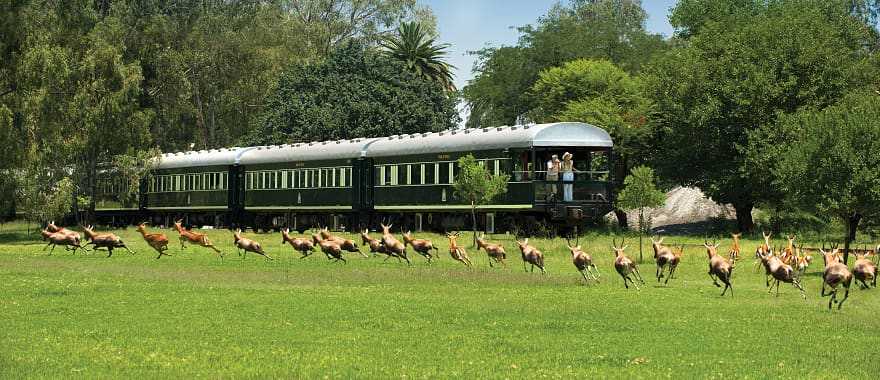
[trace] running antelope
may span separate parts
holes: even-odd
[[[182,226],[182,220],[174,221],[174,227],[179,234],[179,239],[182,249],[186,249],[185,242],[189,241],[190,243],[211,249],[218,253],[221,259],[224,257],[222,251],[212,244],[206,234],[198,233],[187,230]]]
[[[862,289],[869,289],[868,282],[870,282],[872,286],[876,287],[877,275],[877,267],[873,261],[869,260],[865,254],[857,254],[852,273],[854,278],[861,283]]]
[[[794,242],[796,238],[796,235],[787,235],[788,244],[785,249],[781,251],[781,260],[786,264],[791,265],[796,262],[795,257],[796,257],[795,248]]]
[[[673,260],[677,266],[677,262],[675,256],[670,248],[661,244],[666,237],[660,237],[658,241],[651,237],[652,245],[655,261],[657,267],[656,272],[656,276],[658,283],[660,282],[666,267],[669,266],[670,273],[666,281],[668,284],[668,280],[674,270],[672,264]]]
[[[524,268],[526,271],[526,263],[531,264],[531,272],[533,272],[535,265],[540,269],[542,274],[546,274],[544,263],[544,256],[542,252],[533,246],[528,244],[528,237],[522,242],[517,240],[516,242],[520,250]]]
[[[567,244],[572,256],[572,263],[582,275],[586,284],[588,281],[588,276],[599,283],[599,272],[591,257],[588,253],[584,252],[579,244],[579,236],[577,240],[573,246],[567,238]],[[595,275],[593,272],[595,269]]]
[[[147,233],[146,228],[146,223],[142,223],[137,226],[137,231],[140,232],[143,238],[158,254],[156,258],[157,259],[164,255],[171,256],[171,254],[166,253],[168,247],[169,241],[166,235],[162,233]]]
[[[731,263],[735,257],[732,253],[730,260],[726,259],[717,253],[717,248],[721,244],[717,243],[713,245],[704,240],[704,247],[706,248],[709,261],[709,268],[708,273],[713,282],[716,287],[722,287],[718,282],[719,278],[725,285],[721,295],[723,297],[729,288],[732,297],[733,295],[731,280],[732,272],[734,268]]]
[[[286,228],[281,231],[282,235],[282,244],[289,243],[296,251],[302,253],[300,259],[307,257],[313,253],[315,245],[312,240],[305,238],[291,238],[289,234],[290,230]]]
[[[275,260],[265,252],[262,247],[259,243],[251,239],[242,237],[241,235],[242,231],[240,228],[236,228],[233,232],[234,238],[234,244],[242,257],[242,259],[245,259],[248,252],[256,253],[261,255],[270,260]]]
[[[730,260],[735,261],[739,260],[741,253],[741,247],[740,243],[741,233],[732,233],[731,236],[733,240],[732,242],[732,246],[729,253]]]
[[[762,257],[763,260],[766,256],[766,267],[772,277],[775,281],[776,289],[776,297],[779,293],[779,287],[781,282],[790,283],[798,289],[799,289],[803,298],[806,299],[805,291],[799,280],[797,273],[791,266],[784,263],[782,261],[779,257],[774,256],[772,254]],[[772,284],[769,288],[768,293],[772,292]]]
[[[414,251],[415,251],[427,259],[430,264],[432,262],[434,257],[431,251],[437,251],[439,254],[439,249],[433,245],[432,241],[425,239],[415,239],[412,235],[410,231],[402,235],[405,247],[407,245],[412,246]]]
[[[853,277],[853,275],[845,264],[841,263],[837,248],[834,248],[832,252],[826,252],[823,247],[820,251],[823,256],[825,264],[825,269],[823,273],[823,282],[821,292],[821,297],[830,296],[828,307],[830,311],[833,303],[838,303],[839,310],[848,296]],[[845,292],[843,299],[838,302],[837,297],[838,285],[843,285]],[[826,285],[832,289],[827,293],[826,292]]]
[[[387,255],[386,260],[392,256],[394,256],[391,252],[387,250],[380,239],[371,238],[368,234],[369,231],[366,229],[359,235],[361,236],[362,244],[368,246],[371,253],[376,254],[383,254]]]
[[[631,282],[640,291],[638,284],[631,278],[634,277],[644,285],[645,283],[641,275],[635,262],[626,256],[625,251],[628,247],[627,245],[619,246],[615,239],[613,239],[612,249],[615,255],[614,267],[624,281],[624,285],[628,289],[628,282]],[[620,244],[624,244],[623,238]]]
[[[795,248],[795,258],[796,268],[798,272],[798,277],[802,277],[805,273],[812,261],[812,257],[809,253],[805,253],[805,251],[802,244]]]
[[[459,236],[458,232],[453,233],[447,233],[446,235],[449,240],[449,250],[450,256],[454,259],[463,263],[468,267],[472,267],[473,265],[464,248],[458,245],[456,240]]]
[[[114,248],[123,248],[130,253],[134,254],[117,235],[110,233],[99,234],[94,232],[92,225],[83,227],[84,232],[87,238],[90,242],[86,244],[93,244],[96,251],[99,248],[105,248],[109,251],[107,257],[111,257]]]
[[[331,240],[322,238],[320,235],[317,234],[312,236],[317,240],[317,243],[323,253],[330,259],[334,259],[334,262],[342,261],[343,263],[347,264],[347,262],[344,258],[342,254],[343,251],[341,247],[338,242]]]
[[[337,236],[332,235],[327,227],[323,227],[319,232],[321,236],[324,240],[330,240],[335,242],[339,245],[342,250],[347,252],[358,253],[365,257],[369,257],[367,255],[360,251],[355,241],[349,239],[345,239]]]
[[[60,227],[54,224],[54,221],[52,221],[47,224],[46,230],[51,233],[61,233],[61,234],[73,236],[78,242],[82,242],[82,236],[78,232],[62,227]]]
[[[406,252],[406,246],[395,238],[391,233],[391,228],[393,224],[388,225],[380,224],[383,230],[382,243],[386,250],[398,258],[398,259],[403,258],[411,266],[411,262],[408,258]],[[387,261],[388,258],[384,259]]]
[[[48,241],[48,244],[42,249],[44,250],[50,246],[53,248],[49,251],[49,255],[51,255],[57,245],[65,246],[65,250],[70,250],[71,246],[75,254],[77,249],[87,250],[85,247],[81,246],[79,238],[73,235],[67,234],[60,232],[51,232],[45,229],[40,232],[44,240]]]
[[[499,244],[487,243],[485,239],[485,235],[481,233],[481,235],[477,240],[477,246],[478,252],[481,248],[488,254],[490,267],[494,267],[493,261],[501,264],[506,267],[505,258],[506,260],[506,254],[505,250],[503,246]]]
[[[773,254],[770,247],[770,240],[772,233],[767,233],[762,230],[762,234],[764,241],[762,244],[757,247],[755,254],[755,258],[758,259],[755,263],[755,268],[756,273],[761,264],[764,264],[765,270],[770,271],[766,267],[766,263],[764,258],[772,255]]]

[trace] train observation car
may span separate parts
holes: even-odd
[[[142,183],[136,218],[151,218],[153,222],[167,224],[173,218],[186,218],[189,224],[222,226],[235,225],[273,230],[285,226],[302,231],[317,225],[349,230],[375,225],[382,220],[390,220],[402,228],[444,230],[466,228],[470,225],[470,205],[456,196],[453,185],[458,172],[457,159],[470,153],[493,174],[506,174],[510,177],[507,192],[489,204],[479,206],[479,228],[487,230],[523,228],[538,222],[570,225],[601,217],[612,209],[611,172],[613,143],[607,132],[592,125],[581,123],[553,123],[456,130],[397,136],[165,154],[150,179]],[[574,176],[548,175],[548,163],[555,154],[561,161],[567,152],[573,156]],[[118,211],[97,209],[98,218],[119,217]]]

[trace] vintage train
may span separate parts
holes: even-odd
[[[442,230],[470,227],[469,205],[455,195],[453,184],[458,171],[456,160],[470,153],[492,173],[510,175],[507,192],[489,204],[479,206],[479,228],[487,230],[522,228],[540,222],[545,225],[571,225],[601,217],[612,209],[611,172],[613,144],[608,132],[588,124],[567,122],[456,130],[385,137],[183,152],[164,154],[151,176],[143,181],[137,199],[127,203],[119,202],[120,181],[109,175],[100,179],[96,199],[95,215],[99,222],[116,225],[149,220],[156,224],[168,225],[172,219],[183,218],[189,225],[238,226],[260,229],[275,229],[285,226],[301,231],[319,225],[342,229],[357,229],[363,226],[374,226],[381,220],[391,220],[402,228]],[[547,162],[554,153],[561,158],[565,151],[574,155],[574,180],[547,178]]]

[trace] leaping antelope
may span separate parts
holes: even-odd
[[[598,283],[599,281],[599,272],[590,255],[582,250],[582,248],[579,244],[579,235],[574,245],[571,244],[570,240],[566,237],[567,244],[572,256],[572,262],[584,279],[585,283],[589,281],[587,275]]]
[[[463,263],[469,267],[474,267],[464,248],[458,245],[456,240],[459,236],[458,232],[453,233],[447,233],[446,235],[449,240],[449,250],[450,256],[454,259]]]
[[[236,228],[233,232],[234,238],[234,245],[240,252],[242,259],[246,259],[247,252],[257,253],[269,260],[274,260],[271,256],[267,254],[259,243],[251,239],[242,237],[241,235],[242,231],[240,228]]]
[[[521,256],[523,261],[524,270],[526,270],[526,263],[531,264],[531,269],[532,273],[536,265],[541,271],[542,275],[546,273],[544,262],[544,256],[542,252],[535,247],[528,244],[528,237],[522,242],[517,240],[516,242],[521,252]]]
[[[90,240],[89,244],[93,244],[96,251],[99,248],[105,248],[109,251],[107,257],[111,257],[113,253],[113,248],[123,248],[131,254],[134,254],[117,235],[110,233],[99,234],[94,232],[92,226],[84,226],[83,228],[88,240]]]
[[[169,240],[165,234],[161,233],[147,233],[146,228],[146,222],[138,224],[137,231],[140,232],[143,238],[158,254],[156,258],[157,259],[164,255],[171,256],[171,254],[165,253],[168,249]]]
[[[724,289],[721,294],[723,297],[729,288],[732,297],[733,293],[731,279],[733,267],[732,263],[734,255],[732,253],[729,261],[717,253],[717,249],[720,244],[718,243],[711,245],[706,241],[704,241],[704,246],[707,250],[707,254],[709,261],[709,268],[708,273],[713,282],[716,287],[722,287],[718,282],[719,279],[725,284]]]
[[[644,285],[645,283],[641,275],[635,262],[626,256],[624,250],[629,247],[626,244],[621,247],[614,238],[613,241],[612,248],[615,255],[614,267],[624,281],[624,285],[628,289],[628,282],[631,282],[639,291],[640,289],[632,277],[636,279]],[[622,239],[620,244],[624,244],[624,239]]]
[[[188,241],[194,244],[211,249],[218,253],[221,259],[224,257],[222,251],[212,244],[206,234],[198,233],[186,230],[182,225],[183,219],[174,222],[174,227],[179,234],[179,239],[182,249],[186,249],[185,242]]]
[[[503,246],[499,244],[487,243],[485,239],[485,234],[481,234],[481,235],[477,240],[477,246],[478,252],[481,248],[488,254],[490,267],[494,267],[493,261],[501,264],[506,267],[505,258],[506,260],[506,253]]]
[[[295,250],[301,254],[300,259],[307,257],[313,253],[315,245],[312,240],[305,238],[294,238],[290,237],[289,232],[290,232],[289,228],[285,228],[285,229],[281,231],[282,235],[282,244],[289,243]]]
[[[868,289],[869,287],[868,282],[870,282],[872,287],[876,287],[877,275],[877,268],[876,264],[868,259],[865,253],[861,253],[856,255],[856,260],[852,271],[855,279],[861,283],[862,289]]]
[[[825,265],[825,269],[823,273],[823,282],[821,292],[821,297],[830,296],[828,307],[830,311],[833,303],[838,303],[838,309],[842,308],[842,305],[848,297],[849,292],[853,277],[847,266],[840,262],[840,258],[838,254],[838,249],[834,248],[831,252],[826,252],[823,244],[823,249],[820,249],[824,259]],[[843,299],[838,302],[837,297],[838,285],[843,285],[845,292]],[[826,285],[832,289],[827,293],[826,292]]]

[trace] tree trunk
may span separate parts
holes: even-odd
[[[846,219],[847,225],[847,234],[844,243],[844,264],[847,264],[848,262],[849,249],[851,242],[855,240],[858,226],[862,217],[859,213],[854,213],[849,215]]]
[[[614,209],[614,212],[617,218],[619,228],[624,229],[624,230],[628,229],[628,221],[626,212],[620,209]]]
[[[733,204],[736,212],[737,225],[740,232],[744,232],[746,233],[751,232],[754,228],[754,222],[751,213],[755,205],[751,203],[745,203],[743,204]]]
[[[476,217],[475,206],[476,206],[474,201],[473,200],[471,204],[472,221],[473,239],[472,246],[476,246],[476,241],[477,237],[476,236],[477,228]]]

